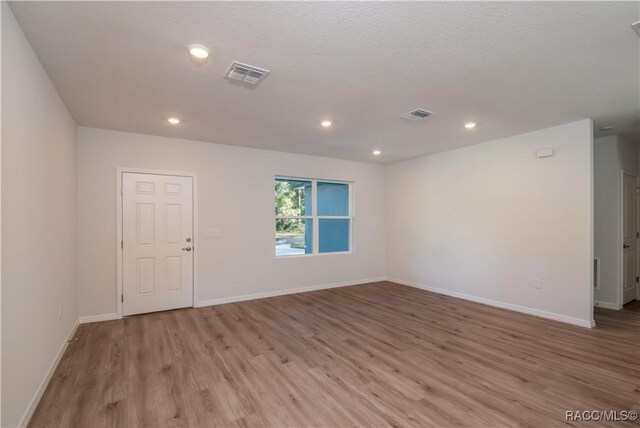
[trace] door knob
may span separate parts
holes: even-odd
[[[626,249],[632,247],[630,245],[624,244],[623,247],[623,249]]]
[[[186,248],[182,248],[182,250],[189,251],[193,250],[192,249],[191,247],[184,247]]]

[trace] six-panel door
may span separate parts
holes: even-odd
[[[123,315],[130,315],[193,306],[193,186],[191,177],[130,173],[123,173],[122,179],[123,268]]]

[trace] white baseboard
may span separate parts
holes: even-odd
[[[595,306],[607,309],[617,310],[621,310],[623,307],[623,305],[619,305],[614,303],[595,301],[594,304]]]
[[[108,314],[104,314],[89,316],[80,316],[79,319],[79,324],[83,324],[97,322],[105,321],[114,320],[118,319],[118,314],[116,313],[106,313]]]
[[[582,327],[591,328],[595,327],[595,322],[592,320],[585,320],[545,311],[490,299],[480,297],[458,292],[429,286],[414,282],[402,280],[395,278],[387,278],[388,281],[421,289],[449,296],[487,305],[523,313],[566,323]]]
[[[70,340],[75,336],[79,323],[80,322],[76,321],[68,334],[54,359],[37,389],[35,394],[24,413],[18,425],[19,428],[26,427],[27,426],[41,399],[67,347]]]
[[[376,277],[367,279],[311,286],[280,290],[244,295],[200,301],[196,303],[195,307],[203,307],[231,303],[266,298],[307,292],[342,287],[364,284],[374,282],[385,281],[387,277]]]

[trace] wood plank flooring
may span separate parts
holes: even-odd
[[[565,410],[640,410],[640,312],[597,310],[596,329],[585,329],[386,282],[376,283],[196,309],[186,309],[131,317],[121,320],[83,325],[78,329],[78,341],[69,346],[32,419],[29,426],[102,427],[250,427],[459,426],[542,427],[580,425],[565,422]],[[623,422],[591,423],[587,426],[632,426]]]

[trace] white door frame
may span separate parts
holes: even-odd
[[[616,289],[616,304],[621,310],[623,306],[624,270],[624,251],[623,247],[624,243],[624,179],[626,175],[630,176],[635,178],[636,186],[636,190],[635,194],[636,198],[634,202],[637,208],[638,189],[637,185],[638,181],[638,174],[622,169],[620,172],[620,182],[618,188],[618,207],[619,211],[618,226],[617,272],[618,270]],[[640,248],[637,244],[636,249],[636,259],[640,252]],[[636,275],[638,275],[640,267],[636,261]],[[638,222],[638,213],[636,210],[636,222]],[[638,292],[638,284],[636,284],[636,295]],[[638,223],[636,223],[636,230],[638,231]]]
[[[636,223],[637,231],[640,232],[640,173],[636,179]],[[640,275],[640,238],[637,238],[637,259],[636,263],[637,269],[637,274]],[[640,301],[640,286],[638,283],[636,286],[636,299]]]
[[[198,259],[196,251],[199,251],[197,224],[198,226],[197,217],[197,177],[195,173],[142,169],[134,168],[116,167],[116,207],[117,229],[116,239],[117,259],[117,291],[116,295],[117,309],[117,319],[123,318],[123,304],[122,300],[123,292],[123,249],[121,244],[123,240],[123,228],[122,177],[124,173],[129,173],[159,175],[188,177],[192,178],[193,185],[192,189],[193,193],[193,237],[192,246],[194,250],[193,263],[193,279],[192,283],[193,291],[193,295],[192,308],[199,301],[197,281],[198,275],[197,276]]]

